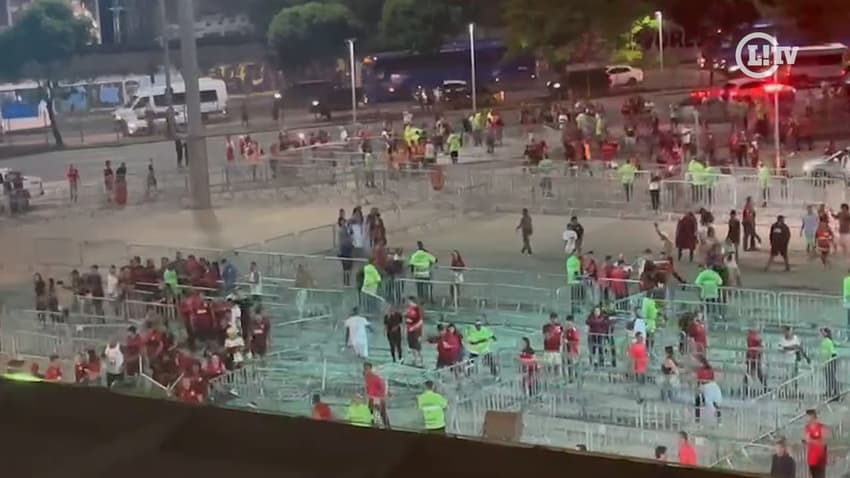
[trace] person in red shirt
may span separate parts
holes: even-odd
[[[460,355],[460,340],[453,326],[449,326],[442,330],[437,341],[437,368],[449,367],[457,363]]]
[[[85,384],[87,380],[86,368],[87,362],[87,357],[85,353],[81,353],[76,356],[75,361],[74,368],[75,384]]]
[[[221,356],[217,354],[212,354],[206,361],[202,373],[204,377],[208,380],[218,377],[224,374],[226,369],[225,368]]]
[[[85,378],[87,384],[99,384],[101,379],[101,364],[100,359],[97,353],[93,348],[86,351],[87,357],[86,364],[84,368],[86,379]]]
[[[192,331],[192,338],[199,340],[203,343],[216,340],[214,315],[212,309],[212,303],[211,299],[207,299],[202,302],[200,307],[194,308],[190,317],[190,324]],[[190,340],[190,348],[194,350],[195,345],[194,340]]]
[[[648,366],[649,358],[644,338],[642,332],[635,332],[635,341],[629,346],[629,356],[631,357],[633,364],[633,369],[637,383],[642,384],[646,382],[646,375]]]
[[[197,405],[203,403],[204,399],[203,395],[197,393],[197,390],[193,386],[191,377],[184,376],[175,389],[175,397],[180,401],[187,404]]]
[[[678,452],[679,464],[687,466],[697,466],[697,456],[696,451],[690,443],[687,432],[681,431],[679,433],[678,448]]]
[[[576,369],[579,359],[580,332],[575,325],[572,315],[567,316],[564,332],[564,339],[566,351],[565,355],[568,380],[572,383],[578,374]]]
[[[763,389],[754,393],[761,393],[766,392],[767,387],[762,365],[763,343],[762,339],[756,329],[752,328],[748,332],[746,340],[747,344],[746,360],[747,364],[747,373],[744,377],[744,384],[749,395],[749,379],[754,376],[758,378],[759,382],[763,385]]]
[[[78,169],[72,164],[70,164],[68,170],[67,174],[67,178],[69,186],[70,194],[70,201],[75,204],[78,200],[78,189],[79,181],[80,177]]]
[[[542,327],[544,350],[544,361],[547,373],[551,373],[556,376],[558,373],[563,361],[562,350],[564,339],[564,330],[559,321],[557,313],[550,313],[549,322]]]
[[[262,358],[266,355],[270,343],[271,335],[270,337],[271,325],[269,320],[264,314],[260,305],[256,305],[252,319],[251,344],[251,352],[254,356]]]
[[[386,381],[373,371],[373,367],[371,363],[367,362],[363,366],[363,373],[367,398],[370,410],[374,411],[377,409],[383,424],[386,429],[391,429],[388,417],[386,406],[387,392]]]
[[[523,377],[523,383],[525,392],[530,396],[536,395],[538,388],[538,364],[535,357],[535,352],[531,346],[529,338],[523,336],[522,341],[523,346],[520,352],[519,359]]]
[[[140,359],[144,342],[141,336],[139,335],[135,326],[129,326],[123,349],[125,368],[125,372],[128,377],[134,377],[140,373]]]
[[[610,319],[602,312],[601,307],[596,306],[586,320],[586,324],[588,328],[589,341],[591,345],[591,364],[595,367],[604,367],[606,350],[609,349],[609,343],[611,328]],[[616,359],[613,353],[613,348],[611,348],[612,356],[612,366],[616,367]]]
[[[700,311],[688,327],[687,334],[692,344],[692,352],[695,354],[705,354],[707,347],[707,334],[702,313]]]
[[[805,434],[803,441],[807,446],[807,459],[810,472],[811,478],[825,478],[827,461],[827,447],[825,442],[827,433],[826,427],[818,420],[816,410],[810,409],[805,412],[808,420],[804,430]]]
[[[421,338],[423,331],[423,325],[424,315],[421,306],[417,304],[416,299],[412,296],[408,298],[408,304],[405,315],[407,330],[407,336],[408,346],[415,366],[422,367],[421,344]]]
[[[149,363],[151,362],[163,352],[164,348],[164,334],[154,326],[153,321],[147,321],[145,325],[146,332],[143,339],[146,357]]]
[[[601,299],[603,303],[607,303],[610,299],[611,287],[611,275],[614,268],[613,257],[610,255],[606,255],[603,263],[599,269],[598,274],[599,278],[598,282],[601,293]]]
[[[44,379],[49,382],[61,382],[63,379],[63,375],[61,370],[61,366],[58,355],[51,355],[49,364],[44,376]]]
[[[626,267],[624,260],[619,260],[607,274],[607,278],[610,283],[611,292],[613,293],[614,299],[621,299],[628,296],[628,285],[627,281],[629,277],[629,273]]]
[[[334,419],[332,411],[328,405],[321,401],[321,398],[319,394],[314,394],[312,397],[312,418],[316,420],[325,421],[331,421]]]
[[[226,160],[228,164],[229,164],[235,161],[235,148],[234,144],[230,135],[225,136],[226,154]]]

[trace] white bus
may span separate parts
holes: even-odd
[[[145,128],[147,111],[151,109],[157,122],[164,121],[167,112],[166,89],[164,84],[159,83],[154,85],[139,88],[123,107],[114,110],[114,119],[125,132],[132,135],[137,131]],[[214,114],[226,115],[228,95],[225,82],[222,80],[205,77],[199,79],[201,106],[201,112],[204,118]],[[172,99],[178,123],[185,122],[185,84],[181,81],[172,84]]]
[[[793,65],[785,65],[780,68],[778,75],[781,82],[796,86],[816,86],[823,82],[833,83],[841,79],[843,75],[843,70],[847,60],[848,47],[840,42],[827,44],[799,47],[795,61]]]
[[[47,113],[47,105],[43,100],[38,83],[29,80],[17,83],[0,83],[0,133],[7,133],[17,131],[37,130],[50,127],[51,122]]]

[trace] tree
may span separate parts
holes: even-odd
[[[344,39],[357,37],[363,30],[349,9],[343,4],[310,2],[305,4],[282,9],[272,20],[268,32],[268,40],[272,48],[276,49],[281,65],[297,69],[341,56],[346,50]]]
[[[4,58],[0,62],[0,74],[10,80],[15,80],[25,76],[36,79],[39,83],[42,100],[44,101],[51,124],[52,133],[57,147],[63,147],[64,143],[56,119],[54,108],[54,101],[57,84],[64,69],[73,57],[90,39],[90,24],[88,20],[75,17],[71,8],[67,2],[60,0],[38,0],[25,10],[13,27],[0,34],[0,44]]]
[[[602,51],[602,44],[607,44],[610,49],[615,45],[620,35],[629,30],[634,19],[651,12],[651,6],[639,0],[575,0],[565,5],[562,0],[506,0],[504,21],[507,28],[508,41],[513,51],[530,51],[547,59],[553,66],[558,67],[570,61],[584,61],[592,59]]]
[[[416,0],[384,0],[381,21],[381,32],[384,45],[389,48],[409,49],[419,51],[426,51],[439,49],[448,38],[457,34],[462,30],[460,21],[461,17],[461,8],[452,5],[446,0],[430,0],[426,2],[420,2]]]

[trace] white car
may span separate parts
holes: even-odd
[[[611,86],[634,86],[644,81],[644,73],[641,69],[625,65],[613,65],[607,67],[606,71],[611,80]]]
[[[33,176],[26,176],[19,172],[9,168],[0,168],[0,175],[5,183],[7,179],[13,181],[18,177],[22,178],[23,189],[28,191],[31,197],[44,196],[44,186],[43,181],[41,178]]]

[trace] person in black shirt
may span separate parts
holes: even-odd
[[[580,255],[582,248],[582,244],[584,233],[584,228],[579,222],[577,216],[572,216],[566,228],[576,233],[577,238],[575,246],[575,251]]]
[[[384,323],[386,334],[390,349],[393,362],[402,361],[402,349],[401,345],[402,341],[402,330],[403,318],[401,313],[393,306],[384,317]]]
[[[769,240],[771,249],[769,259],[764,271],[767,271],[770,267],[777,256],[781,256],[784,260],[785,270],[789,272],[790,268],[788,257],[788,247],[791,235],[790,230],[784,221],[784,216],[779,215],[776,222],[770,228]]]
[[[667,462],[667,453],[668,451],[666,446],[657,446],[655,449],[655,454],[654,452],[655,459],[663,462]]]
[[[733,245],[736,257],[738,256],[741,239],[741,221],[738,219],[736,210],[731,210],[728,225],[728,230],[726,240],[726,242]]]
[[[796,474],[796,464],[793,458],[789,455],[784,438],[777,441],[776,446],[776,451],[772,457],[770,473],[770,476],[776,478],[795,478]]]

